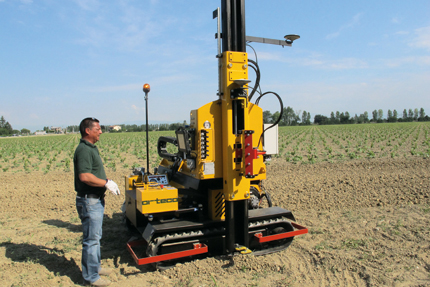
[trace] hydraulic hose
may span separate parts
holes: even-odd
[[[256,73],[256,80],[255,85],[252,91],[249,96],[249,100],[250,102],[252,98],[256,91],[259,87],[260,83],[260,78],[261,76],[259,67],[257,63],[257,62],[254,61],[250,59],[248,59],[248,64],[249,66],[249,67],[253,68]],[[250,63],[252,63],[252,65],[249,64]]]
[[[268,128],[264,129],[259,139],[259,141],[257,147],[260,145],[261,139],[264,134],[264,132],[271,128],[279,123],[282,118],[283,112],[283,103],[281,98],[277,93],[270,91],[262,94],[256,99],[255,104],[258,105],[260,100],[264,95],[269,94],[273,94],[277,97],[280,104],[280,114],[278,118],[275,123],[274,123],[270,126]]]

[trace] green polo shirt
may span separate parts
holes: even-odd
[[[106,180],[106,176],[102,161],[97,148],[95,145],[85,140],[81,139],[79,144],[75,151],[74,158],[74,162],[75,190],[79,193],[92,194],[96,194],[100,195],[104,193],[106,189],[105,187],[96,187],[90,186],[86,184],[79,179],[79,174],[86,173],[90,173],[101,179]]]

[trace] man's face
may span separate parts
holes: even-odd
[[[93,144],[95,144],[98,140],[99,142],[100,134],[102,134],[102,131],[100,126],[99,123],[95,122],[94,122],[92,126],[92,128],[87,128],[87,130],[86,130],[88,134],[87,140]]]

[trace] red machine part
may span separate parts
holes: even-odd
[[[291,237],[308,233],[308,229],[307,228],[297,224],[293,222],[291,222],[294,228],[298,229],[297,230],[288,232],[271,235],[265,236],[262,235],[262,233],[256,233],[254,236],[258,238],[260,244],[261,243],[268,242],[276,240],[278,240]]]
[[[263,155],[267,153],[264,151],[258,151],[258,149],[253,147],[253,131],[246,131],[244,132],[245,136],[244,144],[245,146],[245,176],[248,177],[255,177],[253,165],[253,161],[259,157],[261,155]]]
[[[142,258],[138,258],[134,251],[133,252],[133,247],[141,246],[142,245],[146,245],[146,240],[138,240],[136,241],[132,241],[127,243],[127,248],[130,253],[135,261],[137,265],[142,265],[164,261],[175,259],[206,253],[208,252],[208,248],[206,244],[200,243],[194,243],[192,249],[160,255]],[[308,233],[308,229],[304,227],[293,222],[291,223],[296,230],[267,236],[263,236],[262,233],[257,233],[253,235],[258,239],[259,243],[263,243],[287,238]]]
[[[153,263],[170,260],[180,258],[186,257],[194,255],[206,253],[208,252],[208,248],[205,244],[199,243],[193,243],[193,249],[187,250],[155,256],[148,257],[142,258],[138,258],[132,248],[138,246],[145,245],[147,241],[143,240],[138,240],[136,241],[132,241],[127,243],[127,248],[130,253],[137,264],[141,265]]]

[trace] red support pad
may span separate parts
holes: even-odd
[[[194,248],[189,250],[185,250],[183,251],[160,255],[156,256],[142,258],[138,258],[134,252],[132,248],[138,246],[147,244],[145,240],[140,240],[127,243],[127,248],[130,253],[137,264],[141,265],[153,263],[169,260],[200,254],[207,253],[209,248],[204,244],[200,243],[194,243]]]
[[[244,131],[244,137],[245,135],[244,144],[244,154],[245,158],[244,162],[245,166],[245,176],[251,178],[255,177],[254,170],[254,166],[253,161],[259,157],[261,155],[263,155],[267,153],[264,151],[260,151],[256,148],[253,147],[253,131]]]
[[[290,223],[298,230],[288,232],[271,235],[265,236],[262,235],[262,233],[256,233],[254,236],[258,238],[260,244],[261,243],[268,242],[276,240],[278,240],[291,237],[308,233],[308,229],[307,228],[297,224],[293,222]]]

